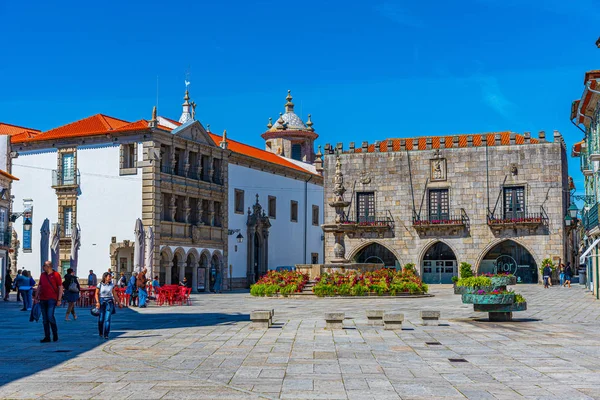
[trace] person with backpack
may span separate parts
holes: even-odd
[[[127,285],[127,290],[126,288],[125,294],[129,295],[129,302],[128,306],[137,306],[138,293],[136,279],[137,281],[137,272],[133,272],[133,273]]]
[[[79,300],[80,294],[80,285],[77,277],[72,273],[74,272],[72,268],[68,268],[66,276],[65,274],[63,284],[64,293],[64,297],[67,302],[67,309],[65,319],[65,321],[69,321],[69,315],[72,314],[75,321],[77,320],[77,316],[75,312],[75,303]]]
[[[17,283],[23,302],[23,307],[20,311],[30,311],[32,307],[32,298],[33,286],[35,285],[35,281],[29,276],[29,272],[24,269],[18,279]]]
[[[45,337],[39,342],[44,343],[50,342],[50,331],[52,331],[53,337],[53,341],[58,341],[58,332],[56,320],[54,314],[56,307],[61,305],[63,293],[62,280],[60,274],[53,270],[51,261],[46,261],[43,266],[44,272],[41,274],[36,295],[36,303],[40,302]]]
[[[551,267],[547,265],[547,266],[543,268],[543,274],[544,288],[548,288],[551,283],[550,283],[552,271]]]
[[[14,289],[17,293],[17,297],[16,301],[19,302],[21,299],[21,294],[19,291],[18,282],[20,277],[22,273],[22,270],[18,269],[20,270],[17,270],[17,274],[13,282],[13,291]]]

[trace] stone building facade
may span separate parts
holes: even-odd
[[[326,146],[322,157],[325,187],[325,262],[381,262],[389,266],[414,263],[426,283],[451,283],[451,277],[457,275],[459,262],[469,262],[479,273],[501,271],[516,273],[521,282],[538,282],[538,269],[544,258],[552,258],[557,262],[566,259],[564,219],[569,198],[565,143],[559,132],[555,131],[553,140],[548,141],[542,131],[536,140],[528,133],[521,135],[510,132],[490,134],[387,140],[373,144],[363,143],[361,147]]]

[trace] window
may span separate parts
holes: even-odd
[[[291,222],[297,222],[298,220],[298,202],[292,200],[291,203]]]
[[[313,205],[312,208],[312,224],[316,226],[320,225],[319,224],[319,206],[315,205]]]
[[[170,221],[170,212],[169,208],[170,204],[170,195],[163,192],[162,197],[162,212],[163,210],[162,216],[162,220],[166,221]]]
[[[7,208],[3,207],[0,207],[0,244],[3,245],[9,245],[10,240],[12,231],[10,233],[7,229],[7,218],[8,212]]]
[[[448,189],[433,189],[429,191],[429,220],[445,220],[449,219],[449,194]]]
[[[202,202],[202,222],[206,225],[210,225],[209,214],[209,201],[205,199],[203,199]]]
[[[319,262],[319,254],[317,253],[311,253],[311,264],[318,264]]]
[[[525,206],[524,189],[523,185],[518,187],[505,187],[503,191],[504,197],[504,219],[514,219],[523,218],[525,213]]]
[[[222,167],[221,169],[222,164],[222,160],[220,159],[215,158],[214,160],[213,158],[213,183],[219,184],[223,184],[222,173]]]
[[[201,180],[208,182],[209,180],[210,161],[210,157],[209,157],[205,155],[201,155],[201,159],[202,173]]]
[[[190,197],[189,201],[190,211],[190,223],[196,225],[199,223],[198,206],[198,200],[199,199]]]
[[[74,159],[74,153],[64,153],[62,156],[62,163],[61,165],[62,169],[62,173],[61,177],[62,179],[62,183],[66,185],[75,183]]]
[[[268,214],[269,218],[275,219],[276,217],[276,197],[272,196],[268,196]]]
[[[222,227],[222,210],[221,203],[215,201],[214,204],[214,226],[218,227]]]
[[[72,213],[73,211],[72,207],[63,207],[63,225],[62,229],[65,237],[70,237],[72,232],[73,221],[72,217],[73,217]]]
[[[137,143],[130,143],[128,144],[122,144],[120,147],[121,158],[120,167],[120,175],[132,175],[137,174]]]
[[[301,144],[292,144],[291,154],[291,158],[295,160],[302,161],[302,157]]]
[[[242,214],[244,214],[244,191],[239,189],[235,189],[235,200],[234,207],[235,213]]]
[[[374,192],[358,192],[357,195],[357,222],[375,222],[375,205]]]

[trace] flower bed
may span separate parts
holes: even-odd
[[[394,296],[404,294],[422,294],[427,293],[428,288],[415,273],[413,268],[405,268],[399,272],[393,269],[381,269],[369,272],[360,273],[356,271],[350,271],[346,273],[336,273],[330,274],[324,273],[322,276],[315,278],[316,284],[313,289],[314,294],[320,297],[333,296],[343,296],[390,295]]]
[[[493,290],[492,279],[488,277],[482,276],[478,276],[476,277],[472,276],[470,277],[462,278],[457,281],[454,288],[454,294],[464,294],[473,293],[478,290],[482,290],[489,291]]]
[[[266,275],[262,276],[251,288],[250,293],[254,296],[272,296],[279,294],[286,296],[297,292],[301,292],[308,281],[309,278],[307,274],[303,274],[295,271],[285,271],[279,272],[273,271],[269,271]]]

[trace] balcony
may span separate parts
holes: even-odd
[[[539,212],[533,212],[529,211],[525,208],[523,211],[508,213],[505,214],[502,210],[492,213],[489,209],[487,212],[487,223],[493,230],[497,231],[508,228],[512,228],[515,229],[520,228],[534,230],[540,226],[548,224],[548,216],[543,206],[539,206]]]
[[[587,153],[582,152],[580,157],[581,163],[581,170],[584,176],[592,176],[593,174],[593,166],[591,162],[588,159]]]
[[[584,227],[586,232],[589,232],[597,228],[598,228],[598,203],[595,204],[595,205],[591,207],[588,211],[583,214],[583,221]]]
[[[352,238],[358,235],[364,237],[370,233],[381,238],[387,232],[393,232],[394,228],[394,220],[390,211],[384,211],[365,216],[362,215],[357,218],[355,213],[352,215],[346,215],[342,222],[322,225],[325,232],[345,232]]]
[[[0,230],[0,247],[5,248],[9,248],[11,244],[12,232],[10,228],[6,228],[8,229]]]
[[[421,219],[419,215],[415,215],[412,223],[415,230],[420,234],[426,235],[428,232],[437,233],[441,233],[443,232],[453,234],[457,234],[469,226],[469,219],[464,209],[461,207],[459,214],[452,214],[444,215],[442,219],[437,216],[431,216],[426,219]]]
[[[215,242],[222,242],[223,238],[223,228],[221,227],[205,225],[193,225],[179,222],[163,221],[161,223],[161,239],[180,241],[183,239],[184,241],[189,240],[189,242],[194,243],[210,241]]]
[[[80,182],[80,173],[78,169],[76,173],[73,171],[64,171],[52,170],[52,188],[68,188],[75,187],[79,186]]]

